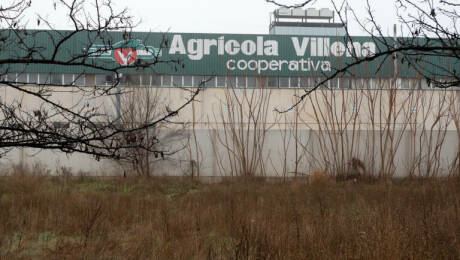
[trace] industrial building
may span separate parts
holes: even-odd
[[[199,101],[181,112],[175,121],[184,123],[188,148],[165,161],[158,161],[155,174],[170,175],[194,174],[198,170],[202,176],[238,175],[242,170],[233,159],[222,162],[229,148],[229,143],[222,142],[228,134],[229,110],[237,109],[234,103],[252,97],[268,109],[257,122],[244,117],[237,120],[240,128],[248,127],[253,137],[260,133],[254,133],[257,124],[264,125],[264,145],[260,155],[252,158],[262,162],[254,164],[262,171],[253,174],[284,176],[304,175],[317,168],[335,169],[333,160],[328,160],[328,151],[340,155],[341,164],[345,165],[353,158],[360,157],[362,161],[373,161],[372,171],[386,169],[402,176],[411,169],[411,156],[422,153],[421,148],[441,141],[432,139],[421,142],[428,132],[418,133],[416,128],[422,124],[429,129],[432,125],[443,137],[443,146],[436,151],[443,162],[439,166],[446,172],[450,171],[458,158],[459,130],[455,122],[459,121],[458,107],[459,91],[454,89],[439,90],[430,85],[417,71],[395,59],[380,59],[360,64],[324,84],[299,106],[286,113],[273,112],[289,107],[296,102],[296,97],[357,58],[368,57],[383,47],[371,37],[350,37],[346,35],[344,24],[336,22],[333,11],[326,9],[281,9],[272,12],[268,35],[226,34],[131,32],[128,40],[122,32],[110,32],[107,36],[112,44],[95,41],[88,45],[89,35],[77,34],[58,59],[65,60],[78,53],[85,52],[93,62],[106,66],[128,66],[122,73],[121,87],[146,91],[151,88],[159,92],[162,102],[172,107],[180,105],[186,96],[185,88],[199,87],[203,81],[205,91],[198,97]],[[103,86],[113,84],[115,75],[97,69],[33,64],[13,64],[2,69],[3,77],[31,87],[37,84],[56,85],[55,90],[72,89],[76,91],[63,92],[56,98],[66,104],[77,106],[83,97],[77,93],[80,87]],[[3,160],[4,167],[10,163],[30,164],[39,161],[52,170],[63,166],[79,171],[107,174],[121,165],[108,161],[98,162],[87,156],[75,154],[69,157],[59,152],[49,151],[38,152],[32,149],[21,149]],[[23,99],[25,106],[39,106],[38,101],[2,85],[0,92],[1,100]],[[334,150],[334,144],[317,134],[318,131],[341,131],[346,132],[335,140],[349,147],[339,152]],[[446,110],[449,120],[441,130],[434,114],[419,115],[428,103],[432,104],[431,110]],[[391,101],[399,112],[391,121],[373,118],[374,109],[386,114],[385,102]],[[101,97],[85,101],[107,111],[113,111],[113,97]],[[34,31],[34,41],[46,50],[53,31]],[[458,60],[431,58],[430,62],[454,70],[459,68]],[[148,69],[129,69],[130,65],[157,59],[163,61]],[[380,161],[385,156],[384,146],[398,160],[392,162],[388,169]],[[374,142],[386,132],[391,140]],[[373,96],[379,99],[379,104],[368,105]],[[254,148],[247,148],[246,158],[253,156]],[[247,114],[251,108],[247,104],[240,107]],[[10,46],[10,52],[1,55],[14,55],[15,46]],[[375,155],[368,152],[371,138]],[[448,99],[450,107],[444,108]],[[333,110],[336,116],[328,115]],[[427,66],[426,70],[436,70]],[[247,136],[243,140],[251,139]]]

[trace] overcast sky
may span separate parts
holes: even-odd
[[[136,31],[160,31],[183,32],[216,33],[267,34],[270,20],[268,14],[278,7],[263,0],[168,0],[164,1],[158,0],[114,0],[117,9],[128,7],[133,15],[141,21]],[[70,29],[70,25],[63,12],[55,12],[53,6],[54,0],[34,0],[28,17],[33,17],[39,14],[47,18],[59,29]],[[379,22],[383,27],[385,32],[390,32],[393,25],[397,21],[395,15],[395,6],[392,0],[371,0],[372,7]],[[365,17],[365,0],[349,0],[350,4],[361,17]],[[319,0],[312,6],[317,8],[332,7],[330,0]],[[352,35],[361,35],[365,34],[351,22],[350,26]],[[30,21],[28,28],[37,28],[35,20]],[[285,4],[300,3],[296,1],[284,0]]]

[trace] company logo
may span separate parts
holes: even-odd
[[[133,64],[139,59],[153,59],[157,57],[161,56],[161,51],[157,48],[152,47],[154,46],[145,46],[141,40],[131,40],[127,41],[121,41],[116,43],[111,46],[107,45],[92,45],[89,50],[89,56],[97,58],[106,58],[111,59],[123,66],[128,66]]]

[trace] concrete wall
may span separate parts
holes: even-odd
[[[252,174],[272,176],[288,176],[308,174],[315,169],[326,169],[331,172],[348,171],[353,158],[360,159],[366,166],[367,170],[375,174],[418,175],[428,175],[434,172],[447,174],[458,168],[459,162],[455,161],[458,156],[459,146],[460,96],[458,91],[424,90],[321,90],[313,93],[295,108],[281,114],[273,110],[287,110],[304,91],[299,89],[228,89],[210,88],[203,91],[196,102],[184,109],[173,121],[185,124],[173,128],[182,127],[180,133],[175,130],[163,130],[163,136],[168,136],[168,132],[174,131],[174,138],[165,139],[164,147],[174,150],[178,147],[186,148],[166,159],[151,157],[151,175],[192,175],[211,176]],[[0,160],[0,166],[5,172],[13,165],[41,165],[55,173],[60,173],[64,169],[96,175],[121,174],[129,168],[125,163],[107,160],[97,161],[91,157],[79,154],[68,155],[54,151],[41,151],[34,149],[14,149],[5,157]],[[61,104],[77,108],[83,105],[97,106],[102,112],[114,114],[114,97],[85,97],[76,89],[53,88],[53,98]],[[186,100],[190,92],[182,89],[172,88],[125,88],[128,93],[138,92],[142,95],[158,95],[159,104],[156,108],[160,114],[166,112],[166,107],[175,108]],[[5,87],[0,87],[1,100],[21,102],[25,108],[34,109],[41,105],[37,99],[22,95]],[[123,106],[132,101],[128,98],[122,98]]]

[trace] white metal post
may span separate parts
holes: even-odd
[[[121,93],[121,86],[120,82],[123,76],[124,75],[120,73],[119,75],[119,79],[116,86],[117,91],[116,98],[116,106],[117,118],[118,124],[120,124],[121,116],[121,101],[120,97]]]

